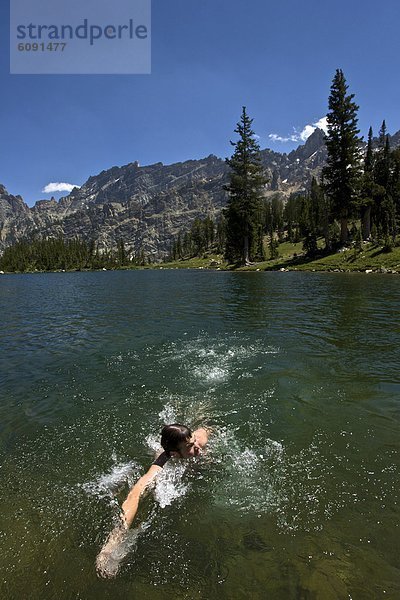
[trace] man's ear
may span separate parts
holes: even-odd
[[[177,451],[170,451],[170,456],[176,458],[180,456],[180,453]]]

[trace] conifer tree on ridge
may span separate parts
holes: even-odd
[[[260,238],[262,234],[262,199],[264,186],[267,181],[263,174],[263,169],[260,158],[260,149],[251,126],[253,121],[247,114],[246,107],[243,107],[241,117],[234,132],[240,136],[237,142],[230,142],[235,149],[232,157],[225,160],[231,169],[229,184],[225,188],[229,194],[229,199],[225,210],[226,226],[226,233],[225,256],[229,262],[239,262],[243,264],[248,264],[259,257],[261,247]]]
[[[348,86],[342,70],[337,68],[332,84],[329,99],[329,111],[327,115],[328,132],[326,138],[326,143],[328,155],[327,164],[323,170],[326,191],[330,199],[334,217],[340,221],[340,242],[346,245],[348,232],[347,230],[348,220],[352,215],[355,202],[359,193],[361,178],[361,158],[357,112],[359,107],[353,102],[354,94],[347,94]]]

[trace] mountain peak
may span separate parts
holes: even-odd
[[[310,136],[309,136],[304,144],[298,146],[298,148],[289,153],[288,157],[290,161],[296,160],[300,162],[310,159],[313,155],[320,154],[325,158],[326,149],[325,144],[325,135],[322,129],[316,128]]]

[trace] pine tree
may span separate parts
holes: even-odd
[[[271,201],[271,205],[272,217],[275,229],[278,234],[278,240],[283,242],[283,230],[284,226],[283,209],[284,211],[283,201],[279,194],[277,194],[272,197]]]
[[[297,232],[300,218],[301,210],[301,198],[296,194],[291,194],[289,197],[285,206],[283,215],[286,223],[287,229],[287,234],[289,242],[294,243],[296,242],[298,237]],[[266,221],[269,217],[268,211],[266,214]],[[269,224],[267,221],[267,231]]]
[[[378,151],[374,167],[374,177],[377,184],[381,186],[387,191],[390,175],[390,141],[387,132],[385,120],[383,120],[381,128],[379,132],[379,142]]]
[[[376,186],[376,203],[375,218],[378,229],[380,232],[386,246],[389,247],[391,244],[389,240],[390,237],[394,239],[396,230],[396,212],[395,203],[392,194],[392,183],[393,177],[392,170],[392,154],[390,148],[390,141],[386,126],[384,119],[379,134],[379,145],[376,159],[374,167],[374,179]]]
[[[376,191],[376,186],[374,182],[374,156],[372,144],[373,134],[372,126],[369,128],[367,148],[364,164],[364,172],[362,182],[361,195],[359,205],[361,220],[362,239],[366,240],[370,238],[371,230],[371,212],[375,201]]]
[[[231,169],[230,182],[225,188],[229,193],[229,200],[225,211],[226,227],[226,237],[225,254],[228,262],[240,262],[245,265],[258,257],[258,253],[261,246],[259,238],[262,233],[260,226],[262,215],[262,191],[266,182],[259,156],[260,148],[254,137],[254,132],[252,128],[252,121],[246,113],[247,108],[243,107],[241,118],[235,130],[239,137],[239,141],[230,143],[235,147],[232,157],[225,160]]]
[[[221,212],[221,217],[217,223],[216,232],[216,248],[218,253],[223,253],[226,243],[226,224],[224,215]]]
[[[278,240],[275,239],[275,234],[272,224],[269,231],[269,258],[270,260],[274,260],[279,257],[279,251],[278,247],[279,245]]]
[[[400,216],[400,147],[391,152],[392,169],[391,178],[391,191],[395,205],[397,220]],[[396,224],[396,232],[398,229],[398,224]]]
[[[322,191],[316,179],[313,176],[312,180],[310,193],[303,199],[300,225],[302,234],[304,237],[303,247],[307,254],[312,256],[316,254],[318,250],[317,242],[318,230],[318,225],[320,220],[320,216],[322,200]]]
[[[197,217],[194,221],[191,227],[191,236],[193,247],[193,256],[200,256],[203,252],[205,248],[205,240],[203,222]]]
[[[182,244],[181,235],[182,234],[178,233],[178,237],[176,243],[176,257],[177,259],[181,259],[182,257]]]
[[[360,154],[357,124],[357,116],[358,106],[353,102],[354,94],[347,94],[348,86],[342,70],[338,69],[333,80],[329,100],[329,111],[327,115],[328,132],[326,138],[326,143],[328,155],[327,164],[323,171],[325,183],[325,188],[330,199],[334,217],[340,220],[341,225],[340,242],[344,245],[347,241],[347,224],[353,210],[355,200],[359,191],[361,173]]]
[[[385,118],[382,122],[382,123],[381,127],[379,131],[379,147],[382,151],[385,147],[387,138],[387,128]]]
[[[124,242],[120,237],[117,242],[117,262],[118,266],[125,266],[128,262],[125,247]]]

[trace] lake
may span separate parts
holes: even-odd
[[[0,347],[1,355],[0,426],[0,595],[2,599],[168,599],[314,599],[318,600],[400,598],[399,496],[400,398],[400,277],[383,275],[295,273],[242,273],[165,270],[9,275],[0,276]],[[162,424],[176,421],[195,426],[208,422],[215,428],[206,454],[193,460],[169,462],[152,492],[142,501],[115,578],[106,581],[96,576],[95,558],[118,517],[119,508],[130,487],[152,462]]]

